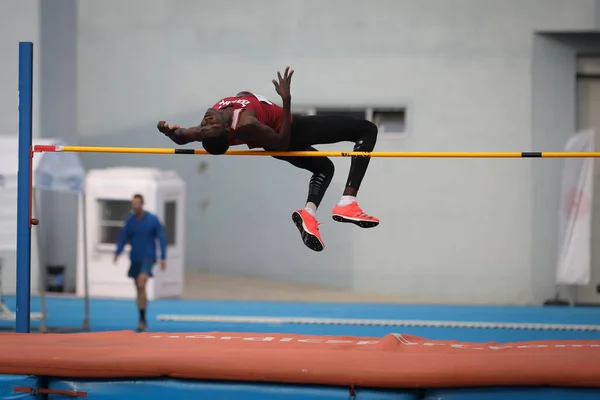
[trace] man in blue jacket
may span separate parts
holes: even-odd
[[[128,274],[130,278],[134,279],[137,291],[137,304],[139,311],[139,322],[137,327],[138,331],[145,331],[147,327],[145,313],[147,306],[146,285],[148,278],[153,276],[152,271],[153,267],[156,262],[156,238],[159,242],[161,254],[160,265],[163,271],[166,267],[166,241],[164,228],[157,216],[143,209],[144,200],[142,195],[136,193],[132,200],[132,213],[126,221],[117,241],[117,246],[114,257],[115,264],[125,245],[129,243],[131,247],[130,258],[131,263]]]

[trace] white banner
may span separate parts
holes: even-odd
[[[591,267],[591,242],[594,165],[594,158],[565,158],[562,181],[561,196],[559,214],[559,226],[560,232],[558,249],[557,284],[562,285],[586,285],[590,283]],[[565,148],[566,152],[588,152],[595,151],[595,136],[593,130],[587,130],[576,134],[569,139]]]

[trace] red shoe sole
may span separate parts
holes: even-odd
[[[335,215],[332,215],[333,220],[343,223],[351,223],[356,225],[362,228],[370,228],[375,227],[379,225],[379,221],[360,220],[356,220],[347,218],[340,215],[339,215],[333,214]]]
[[[318,252],[322,251],[324,247],[318,237],[310,233],[303,228],[303,221],[301,215],[297,212],[293,212],[292,219],[299,231],[302,239],[305,245],[310,249]]]

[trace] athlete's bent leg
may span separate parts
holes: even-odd
[[[329,115],[294,116],[292,126],[292,138],[294,149],[304,148],[308,146],[346,142],[354,142],[354,151],[370,152],[374,149],[377,139],[378,130],[376,125],[369,121],[348,116],[335,114]],[[340,201],[333,211],[333,219],[340,222],[350,222],[362,227],[373,227],[379,225],[379,220],[364,213],[356,201],[356,197],[370,162],[370,157],[353,157],[345,188]]]
[[[345,188],[340,201],[333,209],[332,217],[335,221],[342,222],[353,223],[361,227],[366,228],[374,227],[379,224],[379,220],[364,213],[358,204],[356,199],[359,189],[367,170],[371,157],[352,157],[351,164]],[[354,152],[373,152],[376,143],[378,131],[377,126],[371,122],[366,120],[359,123],[362,135],[355,141]]]
[[[320,235],[318,227],[318,222],[316,218],[316,212],[331,182],[335,171],[333,162],[329,159],[325,157],[274,157],[287,162],[297,167],[312,172],[310,180],[306,203],[304,208],[297,210],[292,214],[292,218],[300,233],[303,241],[307,247],[315,251],[322,251],[324,247],[324,243]],[[310,147],[304,150],[311,151],[316,151],[316,149]]]

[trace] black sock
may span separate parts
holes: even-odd
[[[145,309],[139,309],[140,321],[145,321]]]

